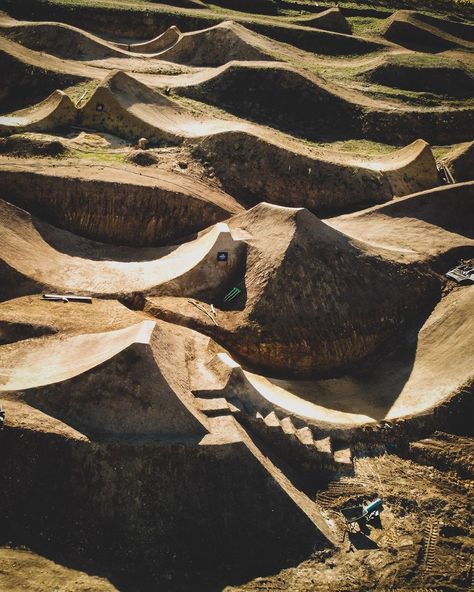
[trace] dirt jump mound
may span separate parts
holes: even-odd
[[[435,290],[436,282],[433,277],[415,270],[412,266],[391,261],[390,251],[374,248],[338,232],[305,210],[261,204],[230,220],[229,226],[248,235],[247,269],[244,277],[236,284],[240,295],[227,313],[224,299],[220,305],[224,310],[219,317],[219,326],[207,326],[206,330],[248,364],[273,372],[290,372],[304,374],[336,370],[362,360],[396,335],[401,325],[419,316],[430,301],[430,291]],[[378,307],[368,305],[368,292],[377,293]],[[163,307],[172,306],[176,313],[183,304],[166,302]],[[301,289],[303,276],[308,289]],[[352,306],[339,305],[339,298]],[[161,307],[158,298],[156,311]]]
[[[293,22],[300,25],[310,27],[347,34],[351,34],[351,27],[339,8],[331,8],[313,16],[296,19]]]

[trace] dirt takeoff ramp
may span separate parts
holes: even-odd
[[[148,41],[137,43],[128,44],[124,43],[114,43],[119,48],[130,52],[141,53],[157,53],[167,49],[174,45],[177,42],[181,35],[180,29],[173,25],[164,32],[156,37]]]
[[[156,438],[187,437],[202,437],[207,433],[206,420],[186,399],[186,392],[173,370],[173,338],[162,326],[158,326],[151,320],[130,327],[105,333],[74,336],[67,339],[52,337],[42,341],[39,347],[34,340],[23,342],[16,348],[11,361],[8,353],[2,356],[1,391],[24,391],[21,396],[32,406],[89,431],[112,435],[152,436]],[[21,362],[14,363],[19,357]]]
[[[226,130],[229,126],[229,122],[211,117],[201,117],[180,106],[162,94],[153,90],[124,73],[116,71],[110,74],[96,90],[89,100],[79,111],[79,120],[83,126],[101,130],[129,139],[134,140],[145,137],[152,142],[178,144],[182,139],[210,134]],[[245,129],[246,123],[232,125]]]
[[[1,252],[2,263],[0,297],[14,297],[22,289],[32,294],[31,285],[37,286],[32,292],[43,290],[87,293],[92,295],[110,297],[135,293],[166,294],[183,294],[192,295],[220,291],[243,265],[245,258],[245,247],[240,239],[235,239],[226,224],[218,224],[192,241],[178,246],[155,249],[138,249],[110,246],[92,242],[54,228],[33,218],[22,210],[0,200],[0,217],[2,225]],[[225,260],[219,257],[219,253],[225,253]],[[10,281],[12,273],[16,279]]]
[[[346,34],[351,34],[351,28],[349,24],[339,8],[334,7],[312,16],[295,19],[291,22],[301,26],[310,27]]]
[[[66,128],[73,124],[77,116],[77,112],[75,106],[68,95],[59,90],[55,90],[48,98],[34,106],[18,111],[11,115],[7,116],[0,116],[0,135],[6,135],[14,133],[18,130],[22,132],[31,131],[37,131],[46,132],[66,127]]]

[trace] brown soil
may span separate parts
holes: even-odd
[[[370,6],[316,6],[293,1],[205,5],[199,0],[180,0],[173,5],[103,0],[99,8],[89,1],[0,0],[0,61],[3,77],[0,93],[0,277],[0,429],[1,468],[0,590],[29,592],[119,590],[123,592],[256,591],[320,592],[470,590],[473,584],[473,287],[445,276],[459,261],[474,262],[472,154],[472,24],[452,14],[381,10]],[[341,509],[366,503],[383,497],[382,516],[347,529]]]

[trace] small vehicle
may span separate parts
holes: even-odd
[[[462,263],[456,267],[446,273],[446,276],[462,284],[470,283],[474,283],[474,265],[470,264]]]
[[[345,519],[349,532],[355,532],[355,527],[357,523],[360,527],[361,522],[365,524],[378,517],[383,510],[383,498],[378,498],[366,505],[362,504],[360,505],[343,508],[341,512]]]

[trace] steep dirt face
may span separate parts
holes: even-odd
[[[35,213],[44,220],[94,240],[137,246],[162,244],[186,236],[224,219],[233,211],[239,210],[240,206],[229,196],[214,189],[209,191],[203,184],[201,195],[196,183],[190,183],[180,175],[170,173],[160,176],[168,179],[163,185],[163,179],[158,176],[147,177],[128,170],[109,166],[85,165],[76,161],[75,166],[59,165],[49,169],[48,164],[35,167],[36,171],[32,172],[25,160],[23,170],[16,165],[1,170],[2,197]],[[174,226],[169,225],[169,219],[177,220]],[[212,201],[212,194],[217,198],[220,204]]]
[[[260,328],[252,341],[257,351],[253,352],[246,338],[238,349],[244,358],[274,369],[291,369],[309,372],[330,370],[362,359],[396,333],[406,320],[416,317],[430,298],[428,294],[435,284],[433,279],[396,265],[341,235],[332,235],[323,224],[319,223],[306,212],[297,213],[294,233],[284,255],[275,268],[265,257],[263,251],[249,253],[245,283],[248,295],[248,305],[251,309],[247,322]],[[357,275],[347,282],[348,272],[356,264],[358,269]],[[368,305],[370,295],[372,301],[375,305]]]
[[[73,436],[30,429],[10,428],[1,435],[2,449],[8,459],[3,469],[2,506],[5,520],[12,526],[3,535],[20,544],[34,544],[36,548],[43,548],[53,555],[58,552],[75,559],[76,565],[86,562],[114,574],[115,578],[134,577],[138,590],[151,580],[172,587],[175,581],[191,578],[187,585],[222,577],[239,579],[252,577],[262,568],[270,570],[279,564],[293,561],[319,543],[311,537],[302,519],[287,520],[289,507],[270,480],[262,478],[260,467],[246,452],[240,442],[224,445],[189,442],[156,444],[150,443],[89,442]],[[248,488],[244,509],[241,498],[242,484],[246,482],[253,485]],[[24,454],[25,463],[17,462]]]
[[[213,170],[226,190],[249,206],[262,200],[282,206],[303,206],[320,216],[327,216],[362,208],[371,204],[387,202],[394,196],[399,196],[434,187],[439,183],[437,167],[429,145],[420,140],[404,148],[376,158],[364,160],[331,152],[305,150],[301,145],[298,150],[289,142],[285,144],[285,137],[264,138],[241,132],[225,132],[197,141],[194,152],[199,158],[211,162]],[[270,176],[265,173],[269,170],[273,171]]]

